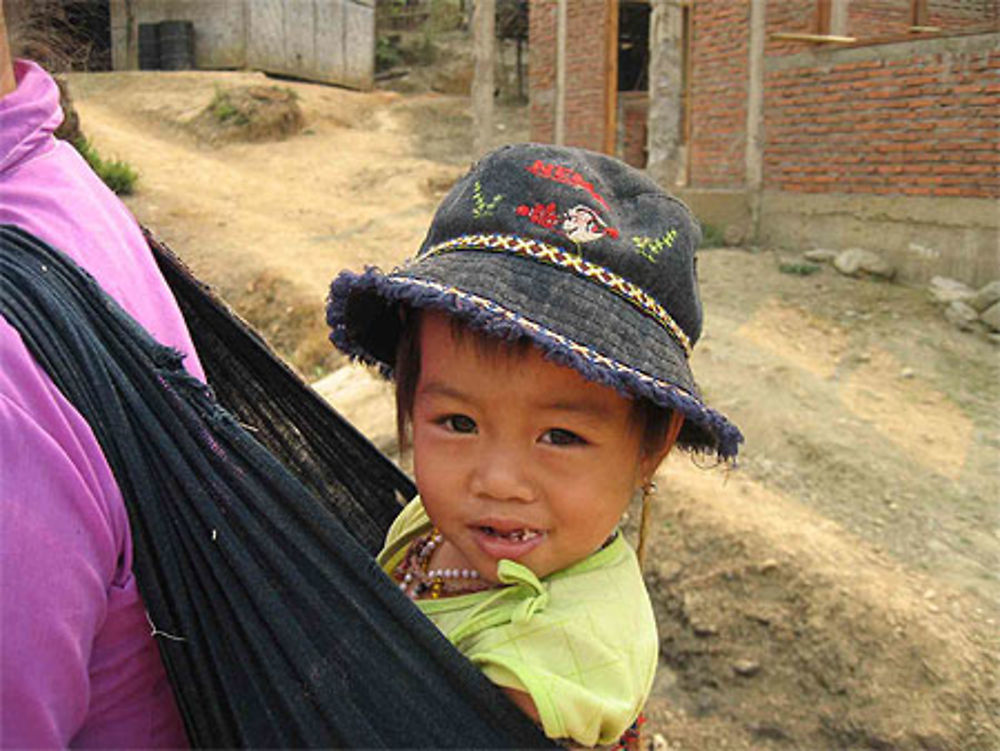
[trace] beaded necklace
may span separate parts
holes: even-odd
[[[489,589],[495,585],[481,579],[479,572],[474,569],[456,568],[429,569],[433,552],[443,543],[443,535],[435,528],[429,533],[413,541],[403,559],[393,572],[393,577],[398,583],[401,590],[414,600],[427,598],[437,599],[443,596],[463,594]]]

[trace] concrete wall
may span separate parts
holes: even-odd
[[[901,278],[914,282],[925,281],[935,275],[950,276],[975,286],[1000,278],[1000,211],[995,199],[847,195],[838,193],[807,195],[765,190],[762,202],[759,241],[762,245],[804,249],[862,247],[879,252],[896,265]]]
[[[298,0],[291,2],[276,0],[251,0],[248,6],[247,66],[266,71],[369,90],[374,84],[374,51],[375,47],[374,0]]]
[[[678,187],[671,191],[688,205],[701,223],[711,225],[725,232],[731,243],[738,244],[751,242],[752,229],[751,193],[742,189],[713,189]]]
[[[110,0],[113,68],[118,69],[138,68],[137,25],[168,20],[191,20],[194,25],[195,66],[201,69],[251,68],[363,89],[372,88],[374,73],[374,0],[209,0]]]
[[[994,199],[909,197],[905,196],[865,196],[836,193],[806,195],[779,191],[764,191],[760,198],[759,233],[755,241],[751,238],[753,195],[745,190],[678,188],[674,192],[689,205],[700,221],[724,230],[731,242],[746,242],[791,250],[863,248],[879,252],[896,266],[901,279],[918,284],[935,275],[946,275],[977,287],[1000,277],[1000,210]]]
[[[166,20],[192,20],[194,28],[195,67],[202,69],[243,68],[246,64],[246,38],[247,0],[153,0],[110,0],[113,69],[136,69],[138,65],[138,50],[134,28],[129,39],[129,21],[136,25],[154,23]]]

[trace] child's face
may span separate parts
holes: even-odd
[[[536,349],[485,354],[478,349],[472,332],[456,340],[448,318],[434,313],[424,315],[420,334],[421,368],[413,406],[413,447],[416,482],[429,517],[464,560],[460,565],[477,569],[483,577],[496,582],[497,561],[505,557],[527,565],[539,578],[579,561],[600,548],[618,522],[636,488],[650,475],[667,451],[645,458],[640,449],[640,431],[631,418],[631,403],[612,389],[587,381],[574,370],[546,361]]]

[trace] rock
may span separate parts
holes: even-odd
[[[650,746],[651,751],[670,751],[670,747],[665,737],[659,733],[655,733],[652,738]]]
[[[676,561],[668,560],[660,563],[656,569],[657,575],[660,583],[667,584],[675,582],[679,579],[683,569],[682,565]]]
[[[752,723],[747,726],[752,735],[758,738],[783,742],[788,742],[790,739],[788,735],[780,726],[770,723]]]
[[[803,253],[803,258],[809,261],[821,263],[828,263],[833,261],[838,255],[838,251],[827,249],[817,248]]]
[[[945,277],[935,276],[929,282],[928,291],[933,301],[943,305],[956,301],[966,302],[976,294],[969,286],[957,280]]]
[[[868,250],[857,248],[851,248],[840,253],[833,259],[833,264],[840,273],[851,277],[870,276],[886,279],[892,279],[896,272],[895,267],[884,260],[880,255]]]
[[[996,305],[1000,300],[1000,280],[994,280],[985,285],[973,294],[971,298],[965,301],[974,309],[980,313]]]
[[[760,670],[760,664],[754,660],[746,659],[739,659],[732,664],[732,668],[735,673],[741,676],[747,677],[751,677],[757,674]]]
[[[1000,331],[1000,302],[996,302],[991,306],[980,314],[979,318],[984,323],[993,331]]]
[[[691,625],[695,636],[703,638],[713,636],[718,633],[718,628],[714,625],[707,622],[697,621],[699,622],[692,622]]]
[[[911,379],[915,377],[915,372],[912,368],[906,367],[901,370],[900,374],[900,378],[905,379]]]
[[[769,573],[777,569],[779,565],[778,560],[771,558],[764,561],[759,565],[759,569],[760,573],[765,574]]]
[[[960,301],[952,301],[945,309],[944,314],[946,319],[957,328],[962,331],[971,331],[979,317],[975,310],[965,303]]]

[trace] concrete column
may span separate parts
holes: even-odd
[[[484,155],[492,147],[493,127],[493,115],[495,43],[495,0],[476,0],[473,16],[475,65],[472,86],[472,99],[474,122],[474,157],[478,158]]]
[[[111,36],[112,70],[133,70],[138,69],[138,27],[134,4],[134,0],[110,0],[109,5]]]
[[[831,9],[830,30],[830,34],[836,36],[847,36],[847,24],[849,0],[832,0]]]
[[[647,171],[652,178],[667,189],[675,185],[682,171],[680,145],[682,138],[683,34],[683,14],[679,0],[650,0],[651,9],[649,35],[650,54],[649,69],[649,104],[647,126]]]
[[[747,102],[747,121],[745,161],[745,179],[750,208],[751,223],[749,240],[755,243],[758,235],[760,216],[761,195],[763,183],[763,157],[764,147],[763,124],[763,86],[766,0],[751,0],[749,24],[750,33],[749,47]]]

